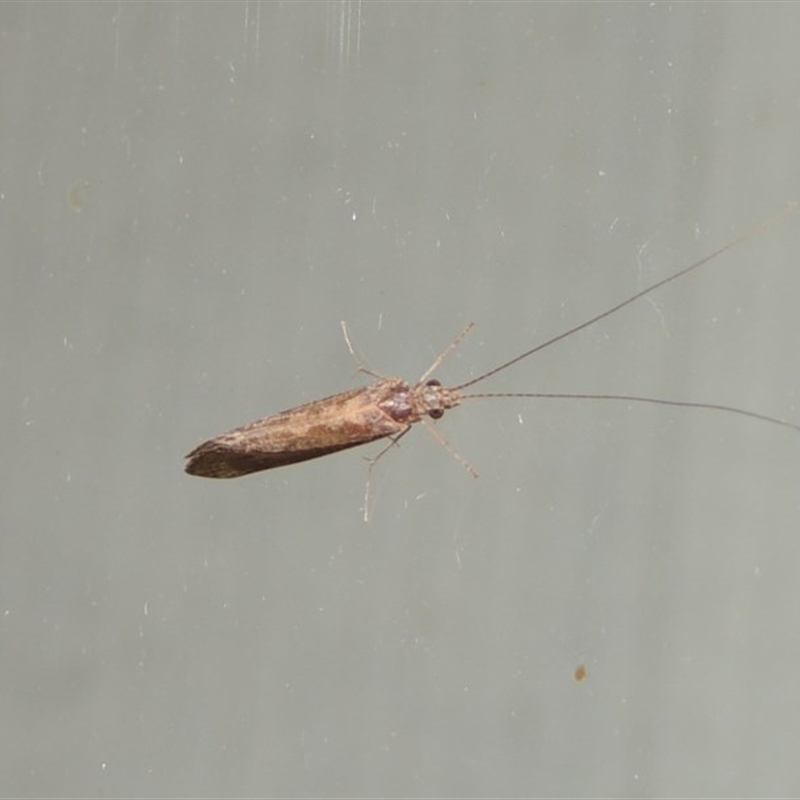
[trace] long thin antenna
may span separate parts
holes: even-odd
[[[760,413],[721,404],[673,400],[634,395],[602,394],[544,393],[481,393],[462,395],[462,399],[495,398],[507,397],[512,398],[528,398],[574,400],[597,400],[624,401],[634,403],[643,403],[688,408],[711,410],[745,416],[800,432],[800,425],[795,424],[781,419]]]
[[[761,233],[766,229],[780,222],[797,208],[797,202],[791,202],[777,215],[730,241],[710,254],[692,264],[636,293],[605,311],[536,346],[516,357],[465,383],[452,388],[456,391],[469,387],[546,348],[594,324],[669,283],[707,264],[722,254]]]

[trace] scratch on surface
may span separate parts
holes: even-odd
[[[340,74],[349,65],[353,59],[358,63],[360,56],[360,50],[362,23],[362,18],[361,14],[362,6],[361,0],[340,0],[338,7],[338,14],[335,19],[332,12],[327,27],[327,37],[330,50],[335,51]]]
[[[650,243],[649,240],[640,245],[637,251],[638,283],[640,287],[643,283],[643,273],[644,271],[643,258],[647,252]],[[667,337],[670,335],[668,327],[663,313],[659,304],[652,297],[645,298],[656,313],[661,323],[662,329]]]
[[[114,57],[114,73],[118,73],[119,61],[120,39],[122,8],[122,0],[119,0],[117,7],[117,12],[114,14],[113,21],[115,32]]]
[[[250,41],[250,31],[253,30],[253,44],[252,51],[254,55],[254,60],[257,65],[260,52],[260,42],[261,20],[260,16],[261,4],[258,0],[255,4],[255,11],[251,21],[251,2],[245,2],[244,25],[244,40],[245,60],[250,49],[249,45]]]

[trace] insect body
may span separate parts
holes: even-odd
[[[386,378],[366,387],[355,389],[285,411],[234,430],[203,443],[189,454],[186,469],[189,474],[218,478],[231,478],[262,470],[291,464],[319,457],[387,437],[396,440],[426,415],[436,418],[459,403],[458,395],[434,380],[412,386],[398,378]]]

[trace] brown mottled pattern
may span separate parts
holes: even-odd
[[[424,386],[411,387],[401,379],[388,378],[369,386],[352,390],[288,410],[241,427],[204,442],[187,455],[186,473],[215,478],[232,478],[254,472],[309,460],[383,438],[401,435],[424,414],[431,410],[439,412],[442,404],[436,402],[436,387]],[[443,390],[447,407],[451,407],[455,401]]]

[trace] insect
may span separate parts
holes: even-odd
[[[746,416],[798,431],[799,425],[756,412],[726,405],[617,394],[495,393],[463,393],[465,389],[475,385],[544,349],[616,313],[628,305],[666,285],[706,265],[730,249],[755,236],[793,211],[797,204],[789,204],[781,214],[732,240],[707,256],[635,293],[607,310],[530,349],[471,380],[449,388],[430,376],[473,327],[472,323],[445,349],[414,385],[397,378],[387,378],[371,373],[378,380],[374,383],[290,409],[233,430],[202,443],[187,455],[186,473],[212,478],[230,478],[313,459],[382,439],[389,439],[390,443],[372,460],[372,464],[407,433],[416,422],[425,422],[426,416],[435,420],[467,399],[494,397],[586,399],[612,400],[703,409]],[[355,356],[346,328],[342,322],[347,347]],[[426,427],[449,450],[447,445],[431,426]],[[457,455],[464,466],[476,477],[478,473]],[[367,516],[368,496],[365,500],[365,520]]]

